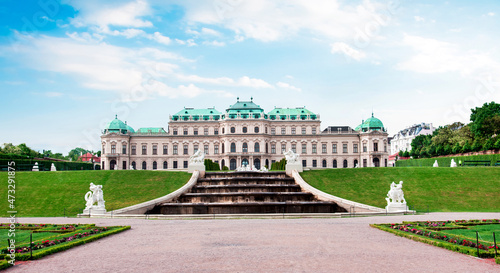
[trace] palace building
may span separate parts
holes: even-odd
[[[228,108],[223,113],[213,108],[201,109],[185,108],[170,117],[167,129],[160,127],[134,129],[117,118],[108,123],[101,136],[102,149],[101,158],[102,169],[137,169],[152,170],[187,169],[189,157],[200,149],[206,154],[205,158],[218,163],[221,167],[226,166],[231,170],[244,165],[252,164],[259,169],[265,165],[268,169],[271,164],[284,158],[283,153],[290,149],[299,154],[304,168],[309,169],[335,168],[374,167],[387,166],[388,154],[388,134],[381,121],[373,115],[354,129],[348,126],[329,126],[322,130],[320,116],[303,107],[291,108],[276,108],[267,113],[251,99],[250,101],[242,101],[238,98],[236,103]]]

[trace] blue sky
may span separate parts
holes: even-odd
[[[330,125],[347,125],[355,127],[374,112],[392,134],[414,123],[431,122],[436,126],[449,124],[455,121],[469,122],[470,109],[491,101],[500,101],[499,1],[308,1],[304,0],[272,1],[253,0],[175,1],[146,0],[118,1],[52,1],[0,1],[0,88],[2,96],[0,142],[24,143],[37,150],[48,149],[65,154],[75,146],[98,150],[100,130],[116,115],[134,128],[147,127],[167,127],[169,116],[186,107],[204,108],[214,106],[222,112],[239,97],[243,101],[251,98],[268,112],[275,107],[292,107],[303,106],[320,115],[323,128]]]

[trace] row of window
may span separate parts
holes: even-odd
[[[258,142],[254,144],[253,152],[260,153],[260,145]],[[249,152],[248,145],[247,143],[243,143],[241,152],[245,153]],[[230,143],[230,153],[236,153],[236,143]],[[183,154],[185,155],[189,154],[189,146],[185,143],[183,146]],[[152,155],[158,155],[158,145],[152,145]],[[301,144],[302,147],[301,154],[307,154],[307,143]],[[332,145],[331,153],[335,154],[338,153],[337,143]],[[348,144],[344,143],[342,146],[342,153],[348,153]],[[131,145],[131,155],[137,155],[136,145]],[[163,147],[162,154],[167,156],[168,152],[168,146],[166,143]],[[358,153],[358,144],[352,144],[352,153]],[[327,154],[327,144],[323,143],[321,147],[323,154]],[[177,156],[178,152],[178,145],[174,144],[172,154]],[[312,143],[312,154],[317,154],[317,144]],[[142,145],[142,150],[141,155],[147,155],[147,145]],[[286,143],[281,143],[281,153],[286,152],[287,147]],[[271,146],[271,154],[276,154],[276,144],[272,143]],[[214,154],[219,154],[219,144],[214,144]],[[116,154],[116,145],[112,144],[111,147],[111,154]],[[204,153],[209,155],[209,145],[204,145]],[[291,148],[293,152],[297,153],[297,145],[292,143]],[[122,154],[127,154],[127,149],[126,145],[122,145]],[[378,151],[378,143],[373,143],[373,151]],[[363,152],[367,152],[367,147],[366,143],[363,143]],[[194,153],[199,149],[199,145],[194,145]],[[268,145],[266,142],[265,151],[268,154]],[[387,145],[384,145],[384,152],[387,152]],[[222,153],[224,153],[224,145],[222,145]],[[103,153],[105,153],[105,148],[103,145]]]
[[[335,158],[332,162],[332,168],[340,168],[339,163]],[[315,168],[318,167],[318,160],[314,159],[311,162],[311,167]],[[348,168],[348,160],[342,160],[342,168]],[[141,165],[141,170],[147,170],[147,162],[143,161]],[[154,170],[158,169],[158,165],[157,161],[153,161],[152,165],[152,169]],[[327,160],[323,159],[321,162],[321,167],[327,168]],[[373,167],[380,167],[380,163],[377,158],[373,163]],[[178,169],[178,161],[173,161],[172,169]],[[163,169],[168,169],[168,162],[163,160]],[[352,167],[358,167],[358,161],[356,158],[351,166]],[[133,160],[131,164],[133,169],[137,169],[137,164]],[[368,167],[367,159],[363,159],[363,167]],[[183,161],[183,168],[188,168],[188,161]],[[308,167],[306,158],[302,162],[303,167]],[[230,165],[236,165],[236,159],[231,159]],[[254,165],[259,165],[255,167],[260,168],[260,160],[256,159],[259,162],[254,162]],[[110,167],[112,169],[114,169],[114,164],[117,163],[113,160]],[[123,168],[126,169],[126,161],[123,161]],[[385,167],[387,167],[387,159],[385,159]],[[221,168],[224,165],[224,161],[223,159]],[[272,163],[276,162],[272,159]],[[215,163],[219,163],[217,160]],[[248,161],[245,163],[248,164]],[[266,159],[266,163],[268,162]],[[245,161],[246,159],[242,160]],[[246,162],[241,163],[243,164]]]
[[[281,134],[283,135],[287,134],[287,132],[286,127],[281,127]],[[183,135],[187,135],[189,134],[188,130],[189,129],[184,127],[182,131]],[[199,135],[199,131],[198,128],[193,128],[193,135]],[[219,133],[219,129],[214,127],[213,131],[213,135],[218,135]],[[179,135],[179,132],[177,128],[172,129],[173,135]],[[248,127],[242,127],[242,133],[248,133],[249,131]],[[297,128],[293,127],[290,130],[290,134],[294,135],[295,133],[296,135],[296,129]],[[204,135],[209,135],[209,128],[204,128],[203,131]],[[230,127],[230,133],[236,133],[236,127],[232,126],[234,127]],[[260,132],[260,128],[258,127],[254,127],[253,130],[254,133],[258,133]],[[312,127],[311,131],[312,135],[317,133],[316,127]],[[272,127],[274,128],[271,128],[271,133],[272,135],[276,135],[276,128]],[[306,134],[306,127],[301,127],[301,132],[302,134]],[[265,128],[265,132],[267,135],[268,131],[268,129],[266,126]],[[222,134],[225,134],[225,128],[222,128]]]

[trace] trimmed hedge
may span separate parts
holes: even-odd
[[[58,171],[67,170],[93,170],[94,168],[92,163],[78,162],[61,161],[57,161],[34,159],[26,159],[26,157],[23,159],[10,158],[8,159],[4,158],[0,158],[0,171],[7,171],[8,163],[14,160],[15,164],[14,168],[15,166],[16,171],[31,171],[35,163],[38,162],[39,170],[42,171],[50,171],[51,165],[53,163]]]
[[[286,164],[286,159],[284,158],[283,157],[280,161],[272,163],[271,165],[271,169],[269,170],[285,170]]]
[[[494,166],[495,162],[500,161],[500,154],[489,154],[487,155],[482,155],[460,156],[442,157],[428,158],[416,159],[398,160],[396,163],[396,167],[432,167],[435,161],[437,160],[439,167],[450,167],[451,160],[454,159],[458,166],[460,159],[463,165],[463,161],[491,161],[491,166]]]

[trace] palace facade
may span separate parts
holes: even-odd
[[[303,107],[295,108],[276,108],[267,113],[251,99],[250,101],[238,101],[223,113],[214,108],[200,109],[186,108],[171,116],[166,130],[160,127],[134,129],[116,117],[102,130],[102,169],[139,169],[150,170],[187,169],[189,158],[197,150],[203,150],[206,158],[218,163],[221,167],[226,166],[233,170],[242,165],[252,164],[259,169],[265,165],[268,169],[271,164],[284,158],[283,153],[290,149],[299,154],[305,169],[373,167],[387,166],[388,154],[388,135],[381,121],[373,116],[364,121],[354,129],[348,126],[329,126],[321,131],[320,116]]]

